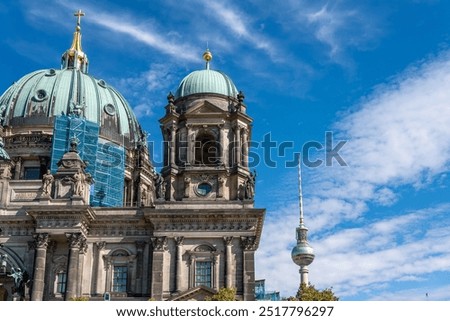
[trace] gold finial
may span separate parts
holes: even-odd
[[[74,16],[78,17],[77,18],[77,30],[80,27],[81,19],[82,16],[85,16],[85,12],[84,14],[81,10],[78,10],[78,11],[74,13]]]
[[[210,51],[208,50],[210,49],[206,49],[206,50],[203,54],[203,58],[206,62],[206,69],[209,69],[209,63],[212,59],[212,55]]]
[[[82,54],[81,37],[80,31],[81,29],[80,25],[82,16],[85,16],[85,13],[80,10],[79,10],[73,14],[77,17],[77,24],[76,29],[74,35],[73,42],[71,48],[71,50],[75,50]]]
[[[63,54],[62,64],[62,68],[71,68],[80,69],[82,72],[87,73],[88,67],[88,60],[87,55],[83,52],[82,48],[81,39],[81,29],[80,25],[81,21],[81,17],[85,16],[85,13],[80,10],[76,11],[73,16],[77,17],[77,23],[73,37],[72,44],[70,48]]]

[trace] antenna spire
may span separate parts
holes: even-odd
[[[303,203],[302,184],[302,180],[301,163],[301,159],[299,155],[298,166],[298,186],[299,202],[299,206],[300,222],[300,226],[304,225]]]
[[[298,184],[300,224],[296,229],[296,236],[297,244],[292,250],[291,255],[293,262],[301,268],[299,269],[300,275],[300,290],[301,288],[301,284],[309,285],[309,272],[308,267],[314,260],[315,256],[313,248],[309,245],[307,237],[308,229],[304,224],[303,203],[302,185],[301,172],[301,158],[299,154],[298,163]]]

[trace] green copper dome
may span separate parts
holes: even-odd
[[[195,94],[200,94],[204,93],[213,94],[218,94],[235,98],[237,97],[238,91],[232,80],[227,75],[222,72],[209,69],[209,62],[212,58],[212,54],[207,50],[202,57],[206,60],[206,69],[192,72],[182,80],[175,94],[175,99]]]
[[[74,14],[78,17],[71,47],[62,54],[61,65],[61,70],[51,69],[39,70],[25,75],[11,86],[0,98],[0,125],[4,127],[17,128],[26,128],[33,131],[46,130],[53,128],[56,116],[66,115],[78,117],[99,125],[101,136],[106,139],[128,147],[134,147],[141,143],[144,135],[131,107],[120,93],[103,80],[99,80],[88,74],[89,60],[81,45],[81,36],[80,17],[85,14],[80,11]]]
[[[107,126],[111,135],[118,137],[124,137],[133,142],[139,140],[142,133],[138,122],[130,106],[121,94],[103,80],[99,80],[75,68],[58,70],[52,69],[34,71],[24,76],[12,85],[0,98],[0,107],[1,125],[5,127],[10,126],[52,126],[54,116],[73,114],[102,126]]]
[[[218,71],[206,69],[207,70],[201,70],[195,71],[191,73],[182,80],[175,94],[175,98],[185,97],[193,94],[206,93],[210,93],[219,94],[236,98],[238,91],[231,79],[223,73]]]

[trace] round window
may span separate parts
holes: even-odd
[[[211,192],[212,188],[212,186],[210,184],[206,183],[202,183],[197,186],[198,195],[205,196]]]
[[[116,109],[115,109],[114,105],[110,104],[106,104],[104,107],[104,111],[108,114],[112,116],[116,113]]]
[[[41,89],[37,90],[35,95],[34,98],[37,101],[43,101],[47,99],[47,92],[45,90]]]

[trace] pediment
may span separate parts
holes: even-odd
[[[183,292],[169,299],[168,301],[206,301],[206,298],[210,297],[217,293],[214,289],[204,286],[199,286],[194,288],[193,288]]]
[[[216,114],[220,113],[220,114],[224,113],[224,110],[217,106],[207,101],[202,102],[204,103],[199,104],[199,105],[188,109],[186,113],[187,114]]]

